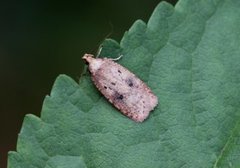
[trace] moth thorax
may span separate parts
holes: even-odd
[[[104,62],[102,59],[92,59],[89,63],[89,70],[93,73],[99,70],[102,65]]]

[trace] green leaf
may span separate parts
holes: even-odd
[[[120,114],[96,89],[92,83],[88,73],[81,78],[79,85],[69,77],[62,75],[58,77],[54,85],[50,96],[46,96],[40,118],[32,115],[26,115],[17,143],[17,152],[9,152],[8,168],[45,167],[91,167],[110,168],[114,167],[125,168],[162,167],[177,168],[182,167],[187,168],[240,167],[240,54],[240,0],[204,0],[198,1],[182,0],[174,7],[165,2],[160,3],[156,8],[147,24],[138,19],[124,36],[120,44],[112,40],[104,41],[102,56],[116,57],[120,54],[124,54],[119,63],[128,68],[149,85],[158,97],[160,103],[147,120],[142,123],[137,123]]]

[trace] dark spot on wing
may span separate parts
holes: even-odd
[[[116,83],[112,82],[111,83],[112,85],[116,85]]]
[[[119,100],[123,100],[124,96],[121,94],[117,92],[115,92],[114,97],[114,99]]]
[[[127,81],[126,81],[129,87],[133,87],[133,83],[132,79],[127,79]]]
[[[120,95],[116,98],[122,100],[123,99],[123,95]]]
[[[105,89],[107,89],[107,86],[104,86]]]
[[[120,72],[122,71],[118,70],[119,73],[122,73]]]

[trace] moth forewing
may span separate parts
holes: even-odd
[[[125,115],[137,122],[141,122],[145,120],[148,116],[150,112],[155,108],[158,103],[158,98],[153,93],[149,87],[135,75],[124,67],[119,64],[108,58],[95,58],[90,54],[84,54],[83,59],[87,61],[89,65],[89,71],[91,72],[91,76],[94,83],[100,92],[117,108]]]

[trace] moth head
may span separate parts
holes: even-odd
[[[104,62],[104,60],[102,59],[98,59],[94,58],[94,56],[90,54],[86,54],[81,58],[85,60],[88,65],[89,63],[89,69],[91,73],[95,73],[102,65]]]
[[[81,58],[83,59],[87,62],[86,63],[90,64],[88,63],[92,62],[93,59],[95,59],[93,55],[91,54],[83,54],[85,55]]]

